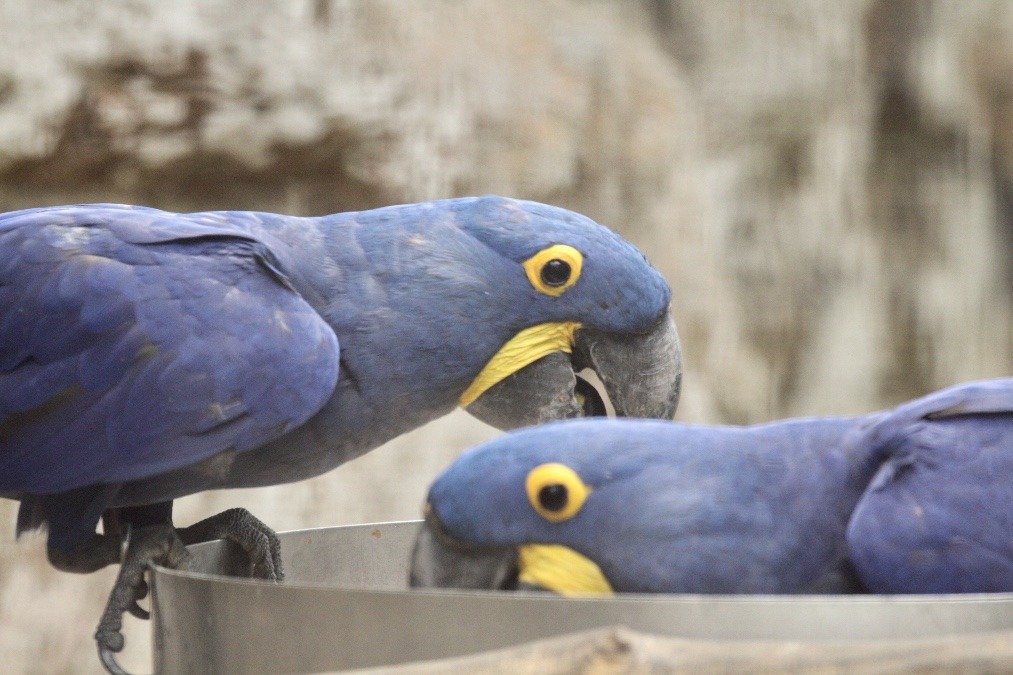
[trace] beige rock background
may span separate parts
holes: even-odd
[[[383,2],[228,0],[65,0],[6,0],[0,11],[0,209],[84,201],[133,202],[179,210],[234,208],[314,214],[468,194],[497,193],[549,202],[582,211],[640,244],[669,280],[688,365],[679,420],[743,423],[790,415],[867,412],[959,381],[1013,373],[1013,4],[1000,0],[873,0],[845,2],[724,0]],[[428,481],[460,451],[494,432],[458,412],[318,479],[291,486],[195,496],[178,503],[178,521],[188,523],[229,506],[245,505],[279,530],[416,517]],[[115,570],[77,578],[47,568],[42,537],[13,538],[15,504],[0,503],[0,659],[6,672],[100,672],[91,636]],[[136,671],[150,667],[148,625],[131,620],[122,664]]]

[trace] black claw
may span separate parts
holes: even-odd
[[[143,599],[148,596],[149,588],[143,576],[135,588],[135,596],[133,601],[127,606],[126,611],[136,618],[143,620],[150,620],[150,612],[140,607],[137,601]]]
[[[116,661],[115,654],[123,650],[125,641],[123,636],[119,631],[119,626],[107,627],[101,623],[95,635],[100,659],[107,671],[113,675],[127,675],[127,671],[123,670]],[[103,621],[107,618],[103,616]]]
[[[136,618],[143,620],[150,620],[150,612],[140,607],[135,599],[127,606],[126,611]]]
[[[148,585],[144,579],[142,578],[138,584],[135,589],[135,600],[141,600],[148,596],[149,589]]]
[[[113,675],[130,675],[120,667],[115,658],[114,653],[122,649],[122,636],[120,636],[120,649],[113,649],[110,647],[106,647],[99,643],[98,649],[100,660],[107,671]]]

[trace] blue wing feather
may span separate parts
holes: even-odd
[[[179,215],[138,207],[99,205],[13,212],[0,218],[0,493],[10,495],[55,493],[93,484],[134,480],[198,462],[229,448],[240,452],[262,444],[309,418],[332,396],[338,373],[338,343],[333,331],[291,286],[267,245],[231,221],[228,213]]]
[[[1013,488],[1008,477],[1013,476],[1013,379],[1009,378],[953,388],[911,403],[881,417],[870,430],[888,456],[852,515],[848,529],[848,546],[857,571],[868,588],[875,592],[908,593],[1013,591]]]

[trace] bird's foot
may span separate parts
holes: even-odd
[[[225,538],[236,543],[248,554],[251,564],[250,576],[280,582],[284,575],[281,558],[280,541],[274,531],[245,509],[235,507],[185,528],[175,528],[168,523],[135,528],[129,531],[126,552],[122,559],[120,571],[95,635],[101,661],[107,670],[115,675],[124,673],[115,660],[115,654],[123,650],[124,638],[121,632],[123,614],[127,612],[141,619],[149,619],[149,614],[136,603],[148,594],[148,586],[143,576],[152,563],[172,568],[185,568],[189,555],[186,549],[188,545]],[[93,545],[106,555],[116,541],[118,553],[118,539],[110,536],[105,543]],[[91,560],[85,555],[81,560]],[[98,553],[90,555],[97,559]]]
[[[119,674],[124,672],[117,663],[114,655],[123,649],[124,638],[121,632],[123,615],[126,611],[140,618],[147,618],[148,614],[137,605],[137,600],[147,595],[148,588],[143,576],[150,565],[157,564],[173,568],[184,568],[189,555],[175,529],[169,524],[161,524],[134,529],[129,533],[127,547],[116,582],[99,623],[95,636],[101,661],[110,673]]]
[[[274,531],[244,508],[233,508],[201,521],[191,526],[176,530],[183,543],[187,545],[219,539],[226,539],[239,545],[247,554],[251,563],[250,577],[282,582],[284,575],[281,554],[281,543]]]

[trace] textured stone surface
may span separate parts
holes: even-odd
[[[174,209],[243,208],[310,214],[465,194],[497,193],[551,202],[586,213],[638,242],[669,279],[688,364],[680,420],[746,422],[792,414],[865,412],[958,381],[1013,372],[1013,95],[1013,9],[1004,1],[870,0],[845,3],[666,1],[429,2],[111,0],[106,2],[7,0],[0,13],[0,209],[80,201],[129,201]],[[493,432],[459,413],[319,479],[292,486],[194,497],[179,503],[179,521],[186,524],[225,507],[245,505],[278,529],[416,516],[428,480],[459,451]],[[47,569],[41,537],[13,544],[10,535],[0,550],[0,647],[12,672],[96,671],[91,635],[114,571],[76,578]],[[124,664],[141,671],[148,666],[146,625],[131,622]],[[15,508],[3,502],[0,512],[12,533]]]

